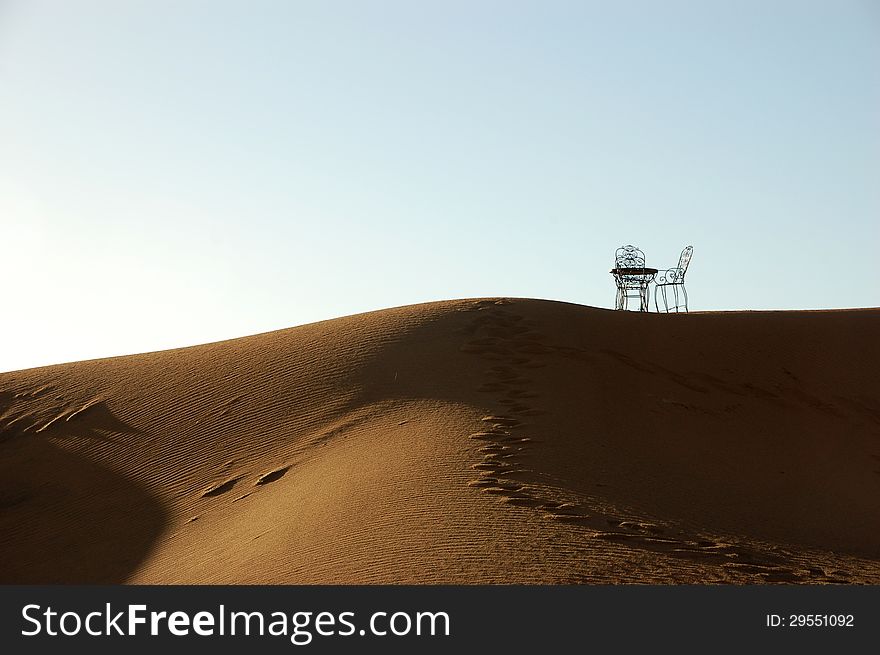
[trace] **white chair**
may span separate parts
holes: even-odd
[[[649,285],[653,278],[653,268],[650,273],[645,267],[645,257],[644,252],[632,245],[626,245],[617,249],[615,253],[615,267],[612,271],[617,289],[615,309],[620,310],[628,309],[628,299],[639,299],[639,311],[648,312]]]
[[[682,250],[677,267],[659,271],[655,278],[656,289],[654,293],[655,299],[655,308],[659,313],[658,296],[662,295],[666,313],[673,311],[678,312],[682,309],[688,313],[688,298],[685,286],[685,276],[693,251],[693,246],[689,245]],[[667,289],[671,289],[673,295],[674,303],[671,307],[668,301]]]

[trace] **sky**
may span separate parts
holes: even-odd
[[[635,243],[655,268],[674,267],[685,244],[695,246],[687,281],[692,310],[836,308],[880,306],[880,4],[869,0],[716,1],[398,0],[235,1],[205,0],[0,0],[0,267],[5,281],[0,308],[0,371],[197,344],[388,307],[442,299],[495,296],[537,297],[611,308],[615,297],[610,269],[617,246]]]

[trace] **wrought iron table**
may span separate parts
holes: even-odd
[[[617,288],[617,294],[615,308],[619,310],[626,309],[627,299],[639,297],[640,302],[639,311],[648,312],[649,285],[653,280],[659,269],[647,267],[621,267],[612,269],[609,272],[614,275]],[[626,291],[637,291],[638,295],[628,295]]]

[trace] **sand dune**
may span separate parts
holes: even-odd
[[[373,583],[880,582],[880,310],[641,315],[538,300],[488,299],[442,302],[386,310],[190,348],[0,374],[0,582],[258,583]]]

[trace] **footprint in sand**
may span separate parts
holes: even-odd
[[[509,478],[528,471],[520,468],[516,460],[527,448],[530,438],[515,436],[510,431],[524,427],[520,417],[524,415],[539,415],[545,412],[522,401],[527,398],[535,398],[539,395],[527,388],[531,381],[518,373],[517,368],[539,368],[546,365],[531,357],[514,354],[509,348],[532,350],[539,354],[553,351],[539,342],[547,337],[533,330],[531,322],[514,313],[503,310],[491,309],[489,313],[475,319],[467,333],[484,335],[467,342],[460,350],[482,354],[484,359],[495,359],[504,362],[485,370],[485,376],[490,379],[477,388],[479,392],[504,395],[496,401],[501,405],[506,405],[505,410],[509,414],[491,414],[481,418],[489,426],[485,430],[471,434],[470,438],[489,442],[477,450],[483,456],[482,461],[471,467],[482,474],[479,479],[468,482],[469,486],[481,489],[489,494],[500,496],[509,505],[547,509],[547,500],[531,492],[522,484]]]
[[[483,392],[496,392],[504,390],[507,386],[501,382],[488,382],[481,385],[478,389],[478,391]]]
[[[216,497],[229,491],[241,480],[243,476],[238,476],[233,478],[232,478],[211,487],[202,493],[202,497]]]
[[[538,354],[547,354],[553,352],[552,348],[535,342],[527,342],[520,345],[515,343],[516,350],[521,353]]]
[[[228,479],[209,488],[201,494],[203,498],[215,497],[226,493],[232,490],[245,476],[239,475]],[[255,486],[260,486],[268,484],[277,480],[284,476],[292,466],[288,465],[263,474],[256,479]],[[251,494],[249,492],[235,498],[233,502],[244,499]]]
[[[288,465],[264,474],[259,477],[255,483],[255,486],[261,486],[275,481],[283,477],[292,466]]]
[[[505,366],[496,366],[489,370],[488,374],[498,378],[501,380],[507,380],[519,377],[515,370],[509,367]]]
[[[506,416],[484,416],[481,420],[485,422],[509,426],[511,427],[519,425],[521,423],[518,419]]]
[[[497,481],[494,479],[487,478],[485,479],[481,479],[469,481],[467,485],[471,487],[482,488],[492,488],[496,487]]]
[[[495,432],[477,432],[479,433],[474,433],[469,436],[470,439],[482,440],[487,441],[494,441],[505,435]]]
[[[514,389],[509,391],[508,391],[506,395],[512,398],[531,398],[538,397],[539,394],[531,391],[519,389]]]

